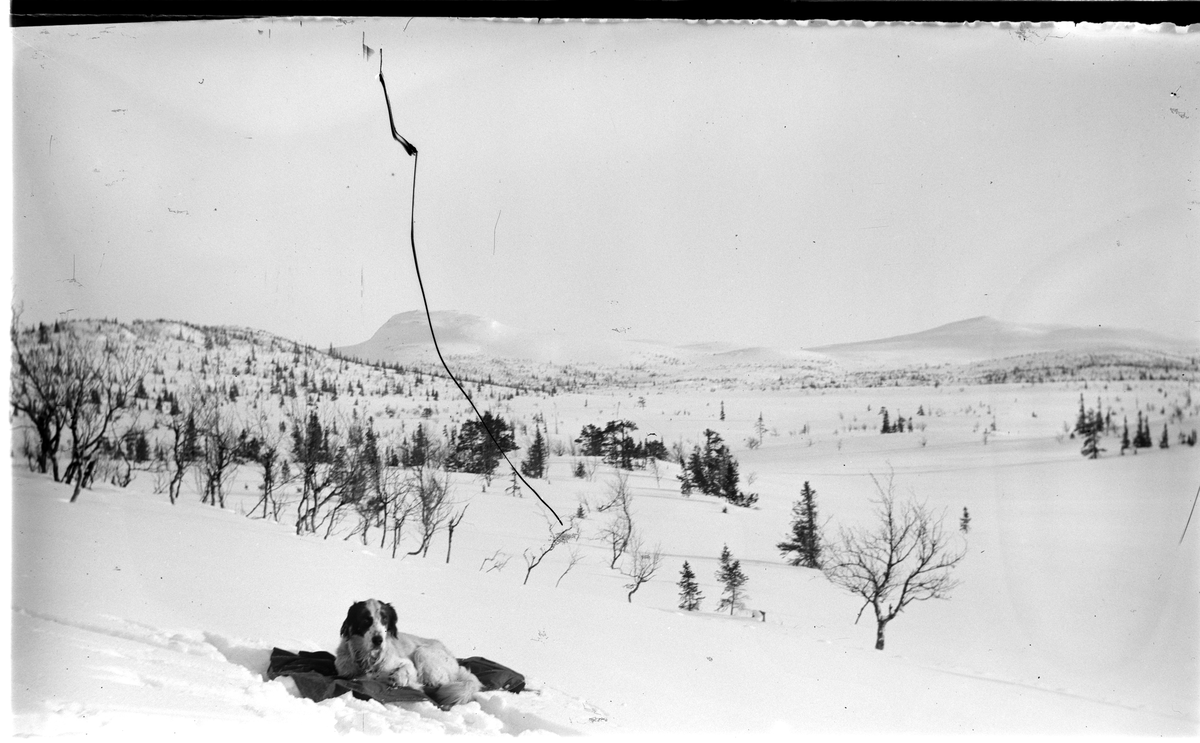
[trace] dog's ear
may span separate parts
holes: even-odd
[[[397,613],[390,603],[383,603],[381,611],[387,627],[388,634],[394,637],[398,637],[398,632],[397,625],[398,617]]]
[[[344,638],[350,637],[353,632],[356,621],[361,615],[365,609],[365,603],[360,601],[353,604],[349,609],[346,618],[343,623],[340,630],[340,636]]]

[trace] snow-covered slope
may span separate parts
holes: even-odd
[[[635,516],[646,537],[661,542],[667,559],[662,574],[629,601],[594,538],[605,518],[593,511],[586,520],[581,563],[565,574],[566,555],[554,555],[523,584],[522,552],[545,539],[543,512],[534,498],[515,498],[457,475],[454,491],[471,505],[446,565],[444,534],[427,558],[392,559],[375,545],[295,535],[291,527],[203,505],[190,496],[173,507],[141,478],[125,490],[101,484],[71,505],[68,488],[19,470],[14,478],[14,706],[18,733],[77,733],[114,739],[139,734],[332,735],[357,732],[588,733],[748,733],[831,732],[1196,734],[1197,539],[1178,541],[1196,471],[1195,449],[1088,462],[1070,450],[1037,454],[1042,444],[961,448],[952,444],[888,452],[900,479],[939,506],[970,503],[974,522],[960,587],[949,601],[914,606],[890,627],[888,651],[874,651],[870,621],[853,622],[859,604],[809,570],[785,566],[772,546],[786,528],[788,483],[813,480],[823,509],[840,523],[862,519],[869,505],[866,472],[882,463],[858,445],[797,449],[775,445],[744,454],[743,465],[759,472],[766,499],[758,510],[728,509],[709,498],[686,498],[648,473],[635,473]],[[425,705],[389,706],[343,698],[316,704],[298,699],[287,684],[262,678],[270,648],[333,650],[346,606],[371,595],[395,602],[406,630],[443,639],[458,654],[488,656],[528,675],[531,693],[494,692],[447,713]],[[712,612],[720,590],[712,576],[720,543],[728,543],[748,571],[750,606],[766,611],[767,622]],[[568,461],[558,459],[542,493],[564,515],[580,497],[596,502],[606,486],[567,478]],[[678,567],[685,558],[697,569],[707,610],[689,614],[673,608]],[[510,562],[503,571],[485,570],[497,554]]]

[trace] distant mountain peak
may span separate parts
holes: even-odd
[[[1049,352],[1080,353],[1154,349],[1159,350],[1176,349],[1188,344],[1147,331],[1107,327],[1084,328],[1075,326],[1009,322],[982,315],[913,333],[867,341],[823,346],[811,349],[840,361],[860,365],[898,365],[963,363]]]
[[[537,332],[510,326],[493,319],[454,310],[434,310],[428,320],[422,310],[398,313],[387,320],[367,341],[338,349],[344,354],[365,360],[409,363],[418,360],[430,360],[434,352],[428,324],[431,318],[439,346],[446,355],[501,358],[546,363],[566,363],[574,361],[615,361],[622,364],[643,350],[637,343],[628,340],[588,339],[561,332]]]

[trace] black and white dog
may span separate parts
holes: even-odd
[[[470,701],[481,688],[479,680],[468,670],[460,666],[451,652],[438,640],[422,638],[397,631],[397,614],[392,605],[373,599],[352,604],[341,628],[341,638],[336,655],[335,665],[339,675],[345,678],[368,678],[390,684],[422,690],[442,708]]]

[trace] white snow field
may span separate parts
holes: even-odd
[[[706,426],[724,431],[761,500],[755,509],[729,508],[710,496],[680,496],[673,464],[632,473],[634,524],[665,553],[663,568],[630,601],[596,536],[606,517],[593,509],[584,520],[579,563],[564,575],[568,554],[559,549],[525,579],[522,551],[546,541],[545,509],[530,495],[511,497],[503,473],[486,488],[472,476],[452,475],[456,500],[469,505],[447,565],[444,532],[425,556],[393,558],[376,544],[295,535],[293,526],[244,516],[255,500],[253,467],[243,467],[226,510],[201,504],[193,489],[172,506],[142,471],[126,489],[100,483],[69,504],[70,489],[13,461],[13,696],[15,733],[26,736],[211,735],[333,737],[363,733],[598,734],[974,733],[1196,735],[1200,523],[1181,539],[1200,477],[1200,449],[1180,445],[1085,461],[1073,440],[1057,441],[1053,430],[1071,417],[1083,384],[1052,385],[771,392],[661,392],[637,408],[629,392],[513,398],[505,413],[520,420],[553,403],[560,438],[621,412],[667,440],[696,440]],[[860,603],[812,570],[788,566],[774,546],[787,532],[791,505],[805,479],[816,489],[820,516],[832,528],[870,518],[871,475],[893,471],[897,488],[945,509],[952,528],[965,505],[971,510],[968,550],[951,599],[913,604],[888,627],[886,650],[876,652],[870,610],[855,624]],[[264,679],[270,649],[333,650],[348,604],[371,596],[394,603],[404,630],[444,640],[458,656],[483,655],[526,674],[529,692],[484,692],[479,700],[443,713],[428,704],[386,706],[345,697],[318,703],[298,698],[286,681]],[[561,456],[537,489],[563,517],[603,499],[613,472],[600,465],[590,481],[569,476],[574,457]],[[713,572],[725,543],[749,575],[747,608],[766,612],[766,621],[714,612],[721,591]],[[924,434],[878,435],[868,404],[911,412],[922,406],[931,411]],[[707,596],[700,613],[677,610],[679,569],[687,559]],[[757,450],[735,446],[760,414],[775,430]],[[986,445],[972,428],[980,410],[990,409],[1000,424]],[[873,429],[830,435],[857,416]],[[1142,400],[1162,384],[1143,383]]]

